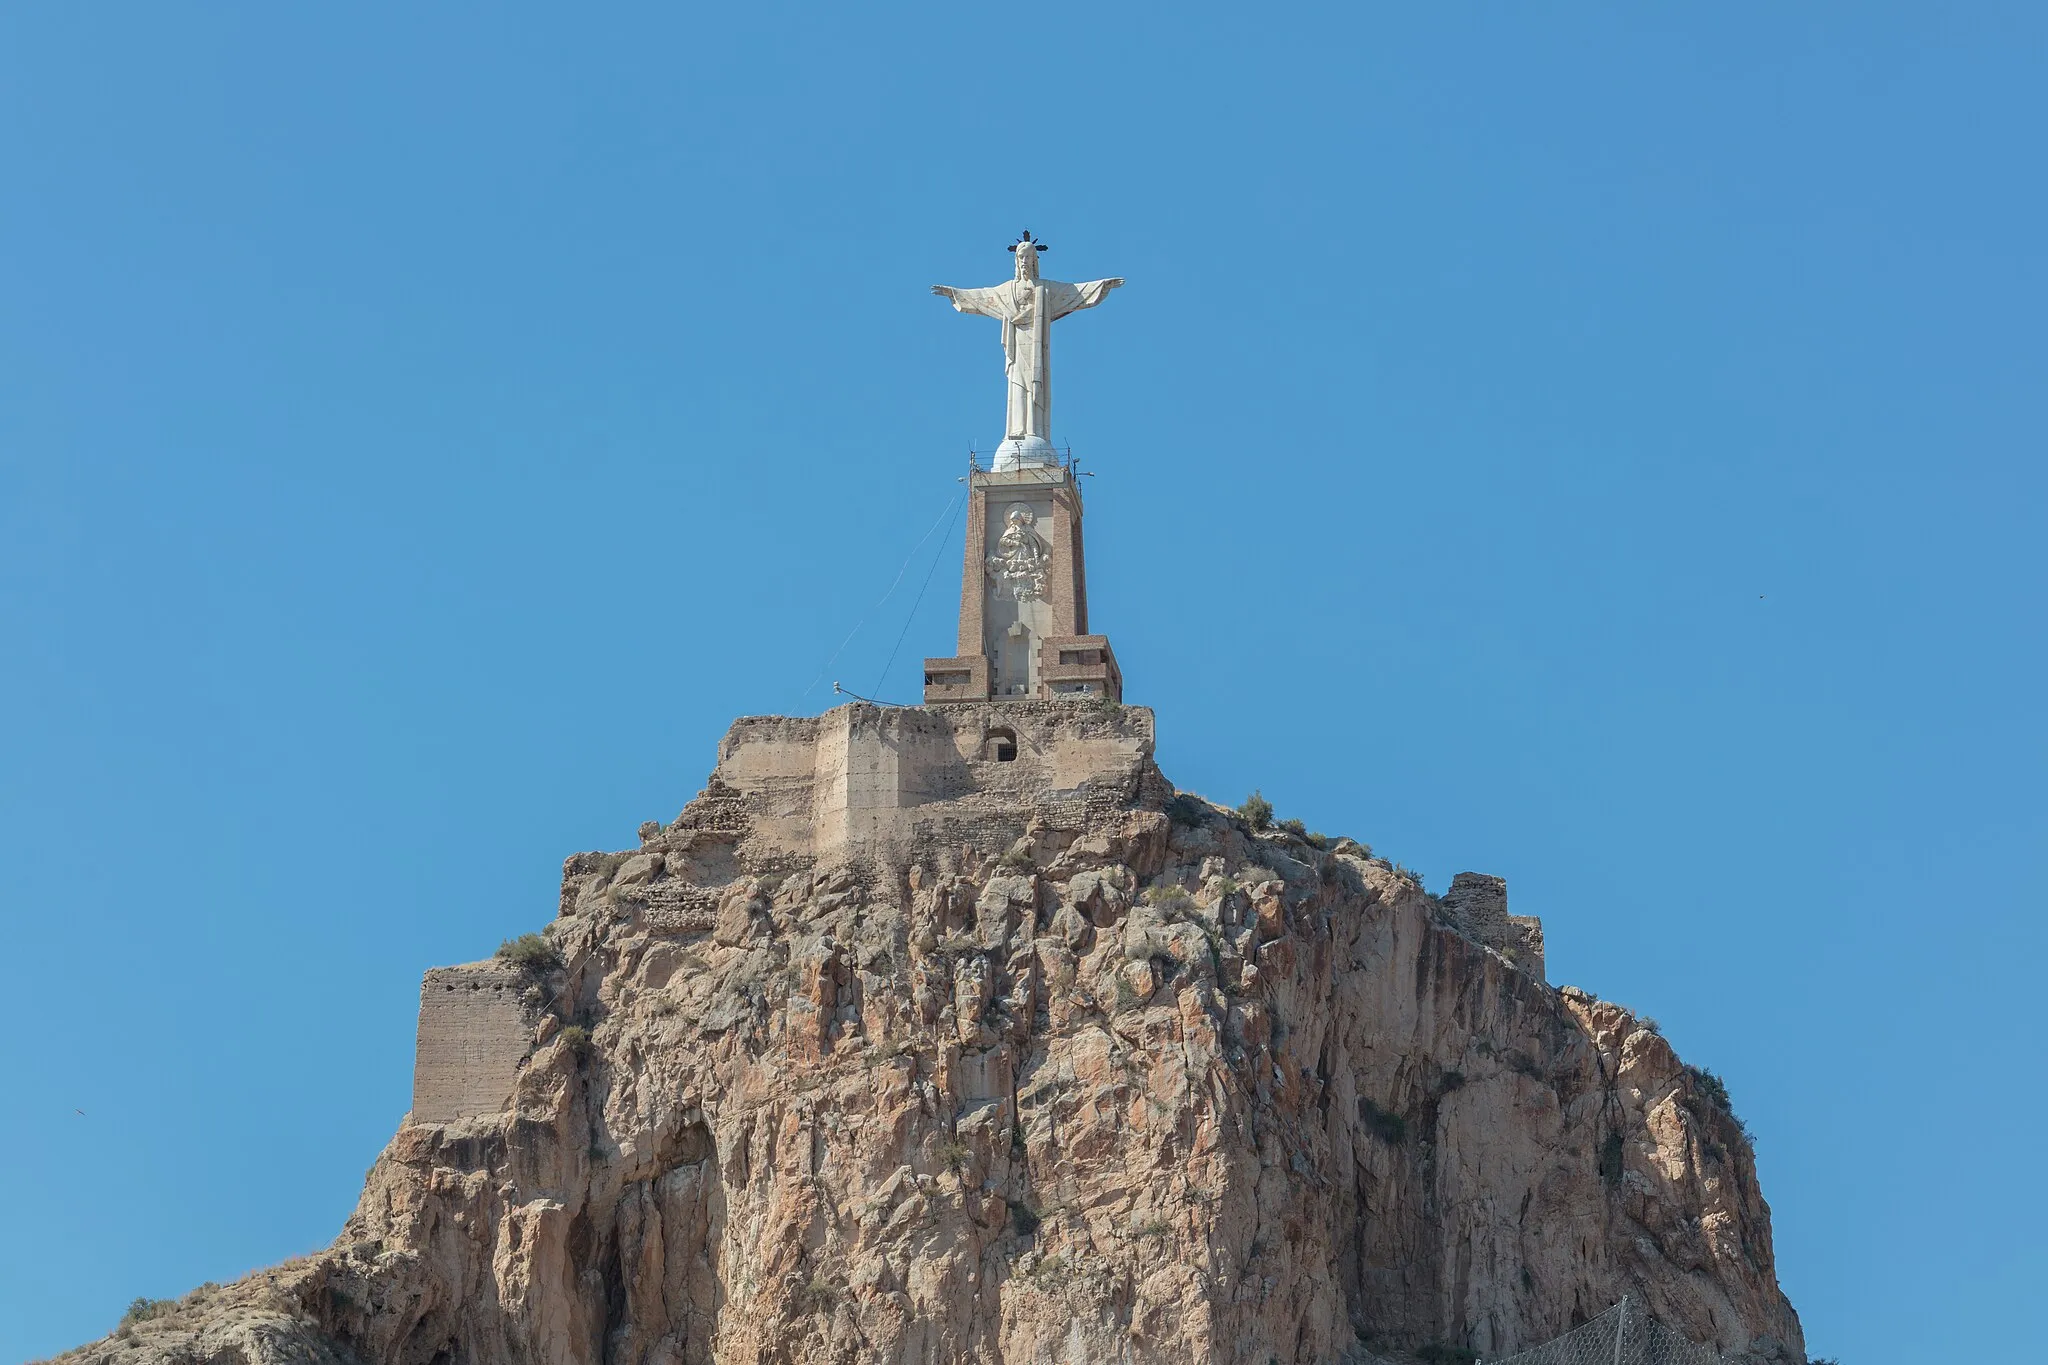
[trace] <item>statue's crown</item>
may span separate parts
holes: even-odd
[[[1007,248],[1012,254],[1022,247],[1028,246],[1041,253],[1050,248],[1041,241],[1035,241],[1027,228],[1022,233],[1018,241]]]

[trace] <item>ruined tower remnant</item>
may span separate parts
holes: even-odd
[[[988,469],[971,470],[957,656],[925,661],[924,701],[930,703],[1073,696],[1121,700],[1121,677],[1106,636],[1088,634],[1081,496],[1073,463],[1061,459],[1050,443],[1050,328],[1057,318],[1096,305],[1124,281],[1117,277],[1075,285],[1040,278],[1037,258],[1047,247],[1026,232],[1010,249],[1017,258],[1013,280],[984,290],[933,286],[959,310],[1000,320],[1008,386],[1006,433]]]

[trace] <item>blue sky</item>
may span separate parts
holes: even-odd
[[[567,853],[625,846],[696,793],[735,714],[823,710],[831,686],[909,698],[923,653],[951,653],[959,537],[913,549],[1002,430],[995,324],[954,315],[925,288],[998,282],[1020,227],[1049,239],[1048,273],[1130,285],[1058,330],[1055,432],[1088,466],[1091,601],[1179,784],[1233,802],[1254,787],[1317,829],[1364,838],[1441,885],[1467,867],[1506,875],[1516,910],[1545,918],[1553,976],[1654,1013],[1687,1059],[1720,1070],[1758,1139],[1784,1280],[1817,1353],[1857,1364],[2017,1356],[2043,1301],[2043,863],[2044,177],[2048,10],[2016,5],[857,7],[220,4],[12,5],[0,17],[0,916],[17,969],[0,1132],[0,1358],[45,1355],[108,1329],[130,1297],[169,1295],[326,1243],[406,1107],[418,975],[546,923]]]

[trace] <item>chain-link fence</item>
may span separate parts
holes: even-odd
[[[1696,1344],[1650,1317],[1631,1297],[1579,1327],[1551,1341],[1512,1356],[1485,1359],[1475,1365],[1722,1365],[1723,1359],[1714,1349]],[[1398,1365],[1392,1361],[1355,1349],[1343,1357],[1346,1365]],[[1471,1354],[1444,1354],[1439,1359],[1471,1361]],[[1430,1360],[1427,1350],[1416,1358]]]
[[[1648,1315],[1631,1299],[1625,1297],[1620,1304],[1568,1333],[1542,1345],[1507,1358],[1490,1361],[1486,1365],[1719,1365],[1720,1357],[1716,1351],[1693,1343]]]

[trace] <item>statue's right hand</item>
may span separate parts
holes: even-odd
[[[951,287],[940,285],[932,285],[931,292],[935,295],[951,298],[956,291]]]

